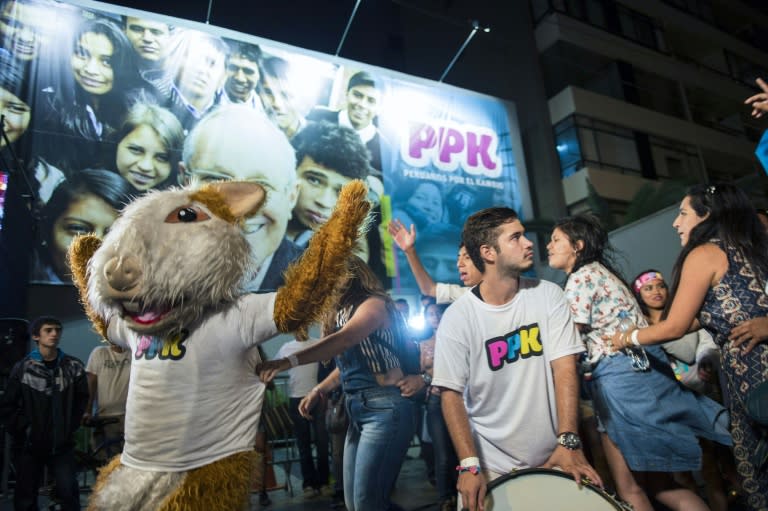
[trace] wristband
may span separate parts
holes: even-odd
[[[460,465],[456,467],[457,472],[460,474],[467,472],[468,472],[474,475],[478,475],[481,471],[481,467],[479,465],[475,465],[466,467]]]
[[[635,346],[641,346],[641,344],[638,337],[639,333],[639,329],[636,329],[632,331],[631,336],[631,343]]]
[[[291,368],[293,368],[299,365],[299,363],[298,358],[296,354],[292,354],[286,357],[289,362]]]
[[[459,466],[467,468],[465,467],[479,466],[480,462],[479,458],[477,457],[468,457],[461,460]]]

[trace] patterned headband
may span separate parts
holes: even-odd
[[[633,285],[635,292],[639,292],[644,285],[650,281],[658,279],[659,280],[663,280],[662,274],[656,271],[650,271],[640,275],[634,282]]]

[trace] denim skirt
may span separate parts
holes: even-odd
[[[623,353],[601,358],[593,370],[590,389],[599,426],[619,448],[632,471],[668,472],[699,470],[701,462],[701,452],[697,436],[730,446],[731,438],[728,429],[728,413],[721,404],[687,389],[677,381],[662,349],[657,346],[644,347],[651,366],[647,371],[633,371],[630,358]]]

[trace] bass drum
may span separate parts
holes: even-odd
[[[579,488],[571,475],[557,470],[537,468],[519,470],[503,476],[489,483],[485,504],[485,511],[610,511],[614,510],[627,511],[631,508],[610,495],[600,488],[589,483],[583,483]]]

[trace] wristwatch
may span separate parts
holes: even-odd
[[[582,447],[582,443],[577,433],[571,432],[564,432],[557,435],[557,440],[558,444],[570,450],[577,450]]]
[[[430,385],[432,381],[432,376],[425,372],[423,372],[422,371],[421,376],[426,385]]]

